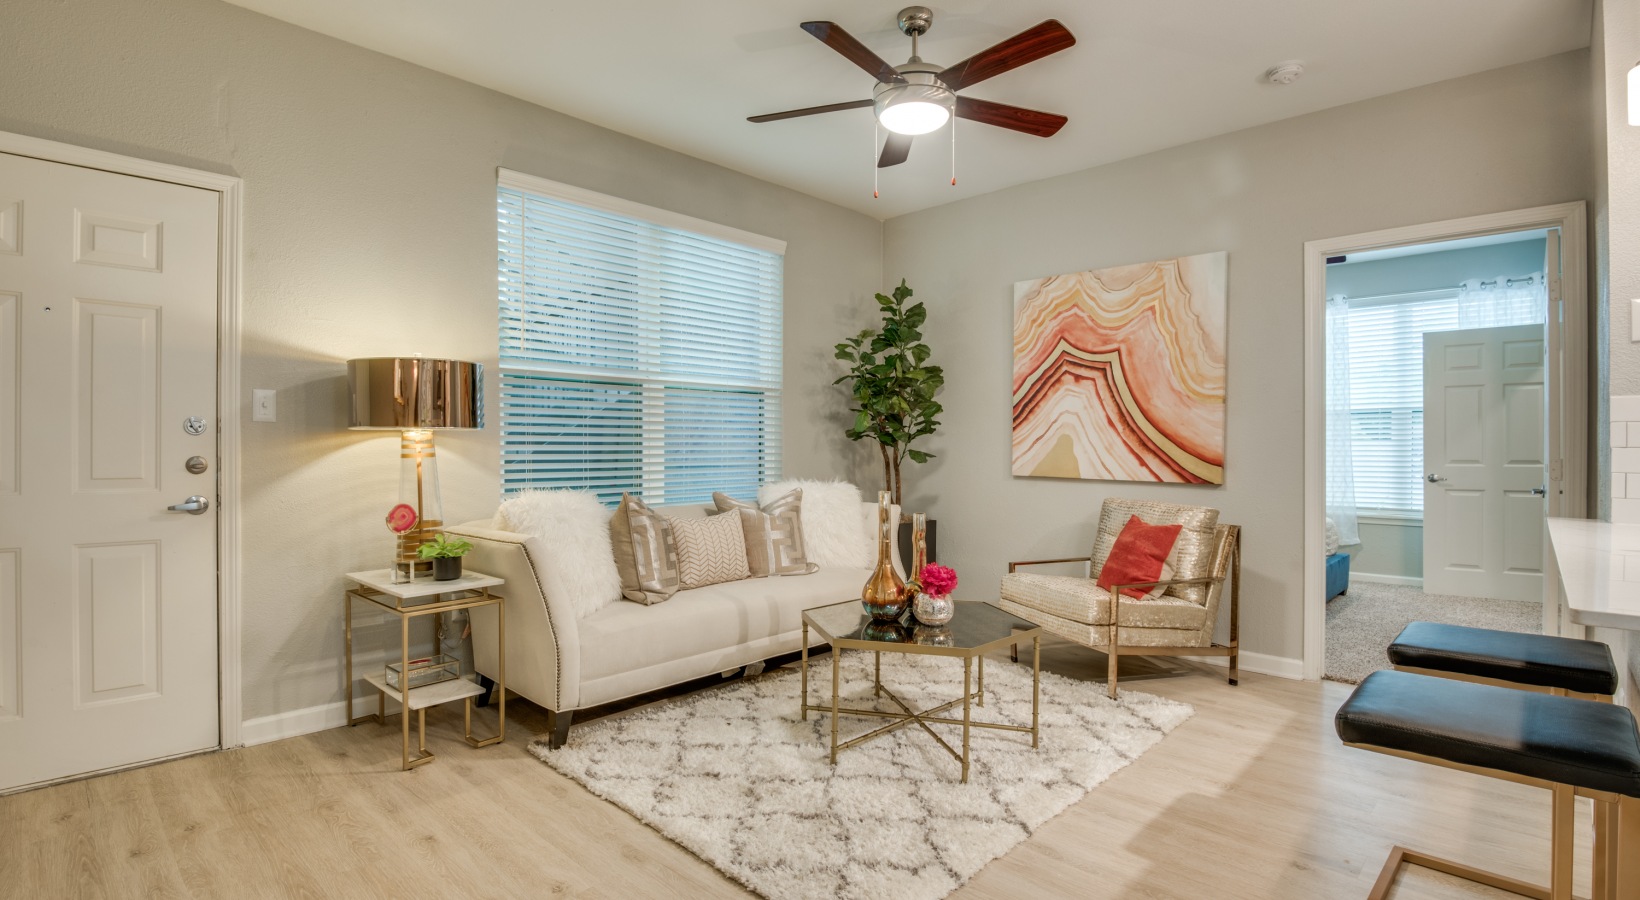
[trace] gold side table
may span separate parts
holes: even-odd
[[[425,737],[425,708],[460,699],[465,701],[465,739],[472,747],[485,747],[505,740],[505,660],[500,661],[495,691],[498,697],[498,734],[485,738],[475,738],[472,729],[472,700],[486,689],[466,677],[405,689],[388,685],[385,672],[363,676],[378,691],[377,713],[353,717],[354,684],[353,663],[353,602],[363,601],[400,618],[400,673],[409,672],[409,628],[413,618],[488,605],[497,607],[499,644],[505,647],[505,609],[502,596],[492,594],[490,589],[505,584],[502,579],[470,571],[452,581],[419,580],[407,583],[394,583],[392,570],[381,570],[346,574],[346,579],[356,585],[344,593],[347,714],[350,727],[369,720],[385,725],[385,699],[393,694],[401,703],[402,767],[405,771],[435,760],[436,755],[427,749]],[[410,737],[410,712],[416,712],[418,721],[418,754],[412,757]]]

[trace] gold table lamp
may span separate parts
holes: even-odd
[[[433,431],[483,428],[482,365],[473,362],[415,357],[349,359],[350,430],[389,430],[401,432],[399,501],[415,508],[419,520],[411,530],[398,536],[395,570],[411,576],[429,571],[431,564],[418,559],[418,547],[442,531],[443,517]]]

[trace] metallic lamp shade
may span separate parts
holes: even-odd
[[[482,366],[476,363],[454,360],[399,357],[348,360],[350,399],[349,429],[414,431],[453,429],[478,429],[483,427]]]

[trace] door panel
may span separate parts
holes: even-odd
[[[78,333],[75,349],[75,408],[78,491],[132,491],[157,489],[156,448],[159,308],[75,299],[75,322]]]
[[[1539,602],[1542,598],[1545,499],[1540,492],[1546,476],[1544,358],[1546,348],[1543,326],[1529,325],[1425,333],[1425,466],[1432,480],[1425,483],[1424,588],[1429,593]]]
[[[0,791],[210,748],[218,745],[216,530],[216,354],[219,199],[214,192],[0,153],[0,251]],[[212,499],[212,509],[200,516],[166,510],[196,493]],[[206,474],[190,474],[182,464],[196,454],[211,462]],[[208,423],[203,434],[188,434],[182,423],[193,415]]]

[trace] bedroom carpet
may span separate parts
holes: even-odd
[[[1541,604],[1524,602],[1426,594],[1417,587],[1352,581],[1347,593],[1327,602],[1325,679],[1355,684],[1374,671],[1390,667],[1384,650],[1410,621],[1424,621],[1529,633],[1541,632]]]
[[[919,729],[910,726],[841,754],[835,769],[829,763],[830,718],[821,714],[798,720],[799,672],[789,668],[574,729],[568,746],[552,752],[539,740],[529,747],[534,755],[769,900],[894,897],[898,900],[934,900],[945,896],[1153,746],[1194,713],[1186,704],[1126,690],[1113,702],[1098,683],[1042,673],[1040,750],[1032,750],[1028,734],[973,729],[970,783],[958,783],[960,765]],[[931,707],[961,694],[962,668],[958,659],[882,654],[883,682],[916,709]],[[1030,668],[993,660],[986,668],[986,706],[972,710],[975,720],[1031,723]],[[890,709],[889,699],[873,700],[869,656],[850,652],[844,657],[844,704]],[[830,655],[811,660],[810,702],[829,702]],[[877,726],[879,721],[844,716],[840,728],[844,740]],[[942,737],[960,748],[960,728],[935,724]]]

